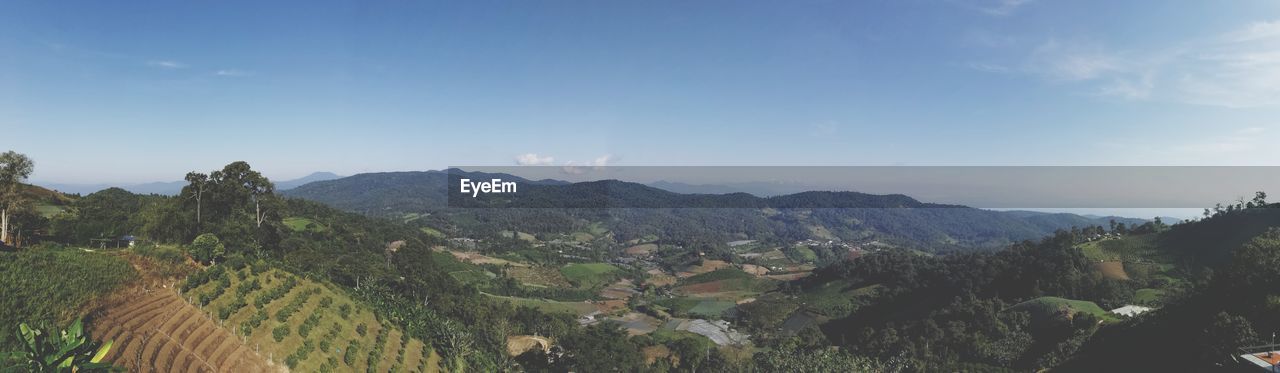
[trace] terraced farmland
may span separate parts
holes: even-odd
[[[256,272],[250,267],[234,270],[214,268],[193,275],[182,285],[142,293],[118,305],[108,307],[92,320],[93,335],[116,343],[107,359],[134,372],[254,372],[277,371],[333,372],[436,372],[439,356],[427,345],[379,319],[372,311],[349,298],[344,292],[325,283],[310,281],[276,269],[259,268]]]
[[[115,344],[105,360],[134,372],[261,372],[281,370],[243,344],[239,338],[221,327],[206,314],[182,299],[174,289],[162,288],[146,292],[141,291],[128,302],[108,307],[93,319],[92,334],[103,340],[112,340]]]

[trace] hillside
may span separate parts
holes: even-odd
[[[680,194],[641,184],[610,180],[569,184],[551,180],[529,181],[511,175],[468,173],[456,170],[361,174],[339,179],[312,183],[283,193],[287,196],[311,200],[361,214],[413,220],[430,215],[417,223],[458,236],[484,236],[518,223],[526,233],[572,233],[575,219],[601,223],[621,241],[656,235],[675,242],[725,242],[741,238],[792,241],[808,239],[835,239],[858,242],[879,240],[922,249],[999,248],[1015,242],[1043,237],[1061,229],[1109,224],[1110,218],[1091,218],[1070,214],[989,211],[961,206],[921,202],[907,196],[815,191],[762,198],[743,193],[721,194]],[[463,176],[478,179],[498,178],[522,182],[521,193],[514,195],[488,195],[477,198],[454,196],[445,187]],[[1127,224],[1141,224],[1141,219],[1120,219]],[[471,209],[459,209],[446,207],[488,207]]]

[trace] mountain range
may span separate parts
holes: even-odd
[[[370,173],[311,183],[282,192],[285,196],[306,199],[370,216],[397,217],[433,215],[446,223],[437,229],[459,229],[452,234],[467,235],[494,227],[466,226],[457,222],[484,222],[489,225],[518,225],[532,233],[560,233],[581,223],[601,223],[622,241],[653,235],[680,241],[700,240],[763,239],[792,240],[810,239],[877,240],[925,249],[998,248],[1013,242],[1043,237],[1063,228],[1109,225],[1111,220],[1128,225],[1141,225],[1147,220],[1111,217],[1092,218],[1074,214],[1021,211],[994,211],[955,205],[922,202],[905,195],[880,195],[852,192],[813,191],[765,197],[740,192],[723,194],[682,194],[643,184],[613,180],[572,183],[556,180],[527,180],[513,175],[477,173],[451,169],[436,171]],[[474,198],[461,196],[448,187],[464,177],[475,180],[501,179],[521,183],[517,194],[489,194]]]
[[[179,193],[183,187],[187,185],[187,181],[168,181],[170,182],[128,183],[108,183],[86,184],[42,182],[34,182],[33,184],[64,193],[85,195],[113,187],[118,187],[133,193],[144,194],[174,195]],[[276,190],[288,190],[312,182],[336,179],[343,177],[331,172],[315,172],[300,178],[275,182]]]

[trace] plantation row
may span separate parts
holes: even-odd
[[[292,370],[328,372],[344,371],[387,372],[416,372],[437,371],[432,361],[434,352],[424,343],[412,338],[380,320],[370,311],[357,306],[348,298],[319,284],[304,281],[293,275],[277,270],[260,270],[254,266],[234,268],[222,264],[188,277],[181,287],[189,300],[203,308],[221,325],[236,325],[231,330],[258,353],[277,363],[282,362]]]
[[[224,372],[264,371],[269,369],[265,360],[243,345],[236,336],[217,326],[216,322],[198,309],[179,298],[174,291],[159,290],[141,294],[131,302],[106,308],[101,314],[95,315],[92,324],[93,334],[104,340],[112,340],[114,344],[105,360],[134,372],[173,371]]]

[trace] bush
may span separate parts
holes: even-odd
[[[241,330],[242,334],[247,335],[251,334],[253,330],[257,328],[264,321],[269,317],[265,309],[259,309],[251,318],[245,321],[241,325]]]
[[[190,253],[193,258],[203,263],[208,263],[224,255],[225,253],[225,247],[220,241],[217,236],[210,233],[205,233],[197,237],[192,243],[190,249]]]
[[[346,365],[351,366],[355,363],[359,355],[359,350],[360,346],[357,340],[350,340],[349,345],[348,345],[343,357],[343,361]]]
[[[339,315],[342,319],[349,319],[351,312],[352,308],[350,304],[344,303],[338,307]]]
[[[290,332],[288,324],[281,324],[272,330],[273,339],[277,342],[281,342],[286,337],[290,334]]]
[[[361,323],[356,326],[356,331],[361,337],[365,336],[367,332],[367,328],[366,324],[362,323]]]
[[[321,316],[319,312],[314,312],[298,327],[298,334],[303,337],[308,337],[310,332],[319,322]]]
[[[304,305],[311,296],[321,291],[314,288],[301,292],[291,300],[289,304],[279,310],[276,315],[276,320],[280,322],[285,322]]]
[[[294,277],[287,277],[285,283],[270,290],[259,294],[255,300],[254,305],[259,308],[263,308],[271,302],[282,297],[290,291],[296,286],[297,282]]]
[[[243,295],[239,295],[230,303],[220,308],[218,312],[218,316],[220,320],[225,320],[233,314],[241,309],[247,305],[247,303]]]

